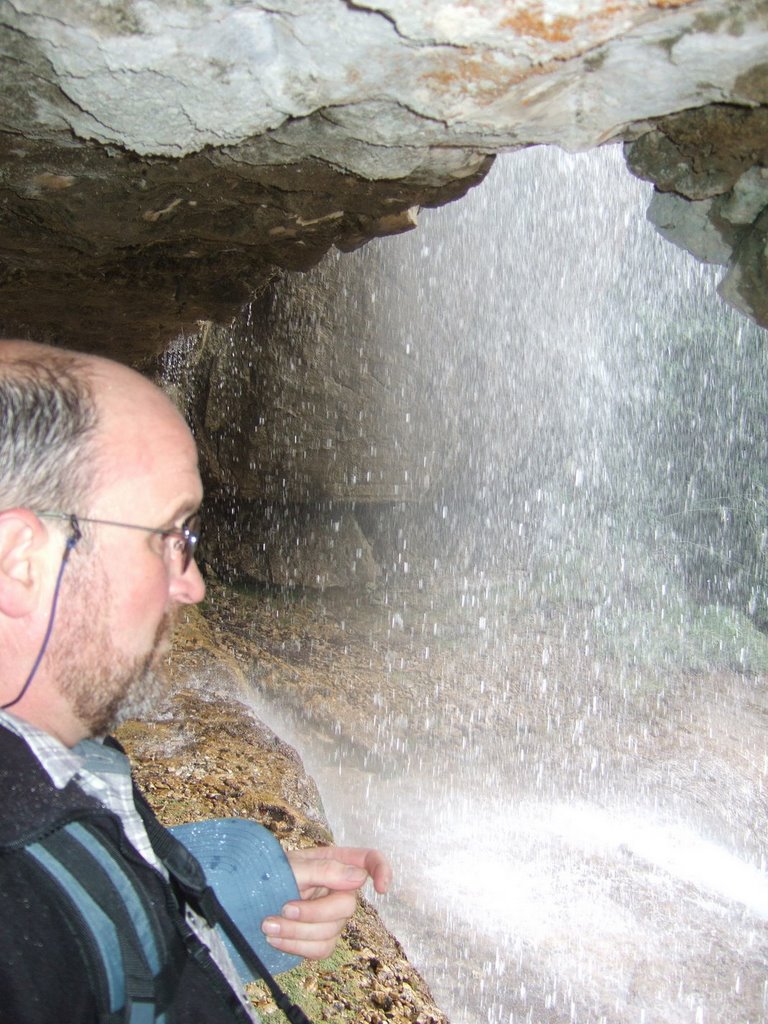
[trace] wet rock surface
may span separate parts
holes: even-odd
[[[761,324],[766,324],[765,289],[757,286],[765,273],[766,209],[768,194],[768,112],[765,107],[741,108],[726,104],[718,104],[661,119],[652,130],[627,146],[627,161],[632,172],[653,182],[657,190],[647,215],[665,238],[696,255],[700,260],[729,267],[719,289],[721,296]],[[759,90],[764,99],[767,88],[763,82]]]

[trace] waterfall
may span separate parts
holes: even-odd
[[[500,158],[486,182],[454,206],[422,213],[418,231],[327,260],[316,272],[283,283],[275,301],[295,322],[319,292],[332,295],[338,317],[363,315],[368,348],[391,346],[411,358],[422,399],[398,412],[420,438],[435,434],[421,515],[397,508],[381,584],[370,600],[339,616],[338,667],[364,690],[371,710],[355,743],[336,743],[347,722],[323,734],[296,709],[282,726],[317,779],[339,842],[380,846],[393,856],[399,885],[379,908],[455,1024],[541,1022],[733,1024],[768,1020],[768,877],[765,589],[768,363],[763,332],[721,303],[716,292],[718,272],[662,241],[643,218],[651,188],[629,176],[616,147],[579,155],[539,148]],[[281,713],[274,694],[261,709],[267,719]]]

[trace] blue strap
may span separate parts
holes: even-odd
[[[84,825],[74,822],[27,849],[58,883],[59,890],[73,902],[95,942],[109,989],[110,1013],[120,1014],[125,1024],[165,1024],[165,1013],[156,1014],[155,978],[161,969],[161,953],[145,902],[136,887],[126,866]]]
[[[109,990],[110,1011],[115,1012],[125,1005],[124,977],[120,944],[114,924],[95,902],[87,891],[73,875],[38,842],[27,847],[28,852],[52,878],[61,890],[68,895],[80,910],[98,947]]]
[[[137,896],[135,887],[118,862],[105,848],[96,837],[80,824],[74,822],[64,828],[88,850],[106,872],[121,898],[123,903],[128,907],[139,940],[153,974],[157,974],[161,968],[155,934],[145,908],[143,901]]]

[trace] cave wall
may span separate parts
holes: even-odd
[[[280,272],[310,268],[330,247],[351,250],[371,237],[410,229],[417,223],[418,207],[452,201],[482,179],[495,152],[536,144],[556,144],[575,150],[626,139],[631,169],[657,183],[661,195],[651,214],[665,235],[728,268],[722,293],[759,322],[765,324],[765,120],[768,97],[768,2],[764,0],[581,0],[367,0],[201,0],[105,0],[97,4],[62,0],[0,0],[0,200],[3,212],[0,264],[1,328],[146,363],[181,330],[202,319],[225,321]]]

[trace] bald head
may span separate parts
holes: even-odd
[[[98,417],[97,447],[98,486],[146,469],[164,437],[170,438],[170,446],[182,457],[186,454],[196,466],[197,460],[196,445],[184,418],[164,392],[141,374],[125,366],[103,358],[92,358],[89,367],[91,388],[94,396]]]

